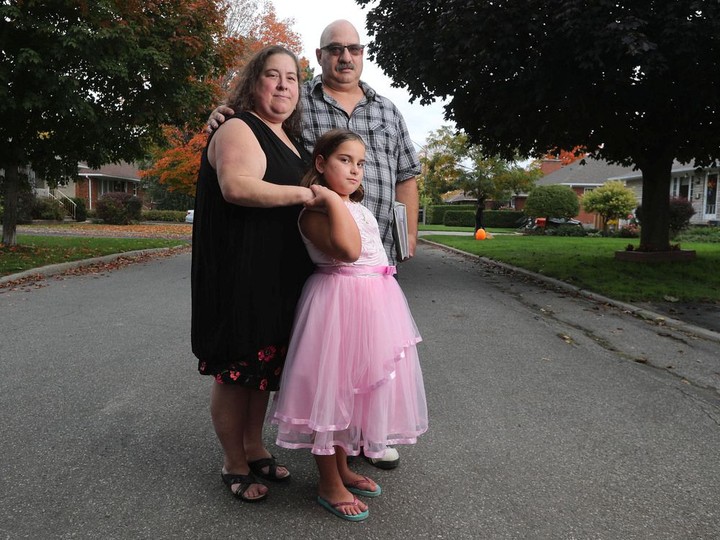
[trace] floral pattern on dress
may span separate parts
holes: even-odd
[[[219,371],[214,371],[208,362],[202,361],[198,362],[198,370],[200,374],[213,376],[216,382],[220,384],[233,384],[265,391],[273,391],[278,390],[287,352],[287,345],[272,344],[263,347],[254,354],[248,354],[241,358],[228,364]]]

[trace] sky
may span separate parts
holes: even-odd
[[[319,45],[320,36],[324,28],[330,23],[338,19],[347,19],[357,28],[362,43],[367,44],[369,40],[365,28],[365,16],[367,8],[363,9],[353,0],[272,0],[279,20],[291,18],[295,21],[290,27],[302,37],[304,50],[302,55],[310,60],[310,65],[318,75],[321,70],[315,57],[315,50]],[[428,134],[445,124],[452,125],[444,119],[443,105],[438,102],[428,106],[421,106],[418,100],[411,104],[409,93],[404,89],[391,87],[392,82],[377,65],[368,60],[366,52],[362,79],[381,95],[391,100],[401,112],[406,122],[410,135],[418,151],[425,144]]]

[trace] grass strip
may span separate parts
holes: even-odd
[[[563,281],[587,290],[622,301],[660,301],[671,298],[681,301],[720,301],[720,245],[715,243],[683,242],[682,249],[697,250],[697,260],[686,262],[642,263],[619,261],[614,260],[614,252],[625,248],[629,244],[637,245],[637,239],[590,237],[565,237],[530,235],[494,235],[491,240],[476,241],[469,232],[468,236],[430,235],[423,238],[476,255],[503,262]]]
[[[6,246],[0,243],[0,277],[52,264],[67,262],[138,250],[186,245],[186,242],[175,239],[149,238],[113,238],[89,237],[35,236],[18,235],[18,244],[14,246]]]

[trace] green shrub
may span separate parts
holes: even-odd
[[[142,203],[141,199],[135,196],[131,196],[127,201],[127,205],[126,206],[129,217],[131,221],[140,221],[142,216],[141,217],[142,209]]]
[[[616,237],[625,238],[637,238],[640,236],[639,232],[639,228],[635,225],[630,225],[622,227],[610,236]]]
[[[36,196],[33,190],[23,188],[18,192],[17,213],[18,211],[17,220],[17,224],[28,224],[32,222],[33,216],[33,207],[35,202]]]
[[[88,217],[88,213],[86,204],[85,199],[78,197],[74,197],[70,199],[76,204],[75,209],[75,218],[76,222],[85,222]]]
[[[444,220],[443,224],[446,226],[475,227],[475,211],[459,210],[451,210],[444,213]]]
[[[170,210],[147,210],[142,212],[142,219],[145,221],[178,222],[184,222],[186,211]]]
[[[583,237],[588,235],[588,232],[582,227],[575,225],[560,225],[556,227],[547,227],[545,230],[545,235],[551,236],[570,237]]]
[[[32,205],[32,219],[49,220],[62,221],[65,215],[65,209],[61,202],[54,198],[50,197],[36,197]]]
[[[133,221],[139,221],[141,218],[141,212],[142,204],[140,199],[129,193],[119,192],[113,192],[104,194],[98,201],[96,210],[98,218],[109,224],[128,224]]]
[[[691,219],[695,212],[691,202],[684,198],[672,197],[669,202],[669,223],[670,237],[675,238],[680,232],[688,227]],[[638,221],[642,226],[642,205],[637,207],[635,214]]]
[[[561,185],[536,186],[528,195],[524,209],[526,214],[533,217],[560,218],[570,219],[576,216],[579,212],[580,207],[579,200],[576,194],[570,187]]]

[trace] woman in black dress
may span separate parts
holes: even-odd
[[[213,134],[203,154],[197,188],[193,233],[192,282],[192,345],[200,373],[214,377],[211,393],[211,414],[214,427],[224,453],[222,479],[236,497],[251,503],[267,497],[267,487],[258,481],[256,475],[271,480],[289,479],[288,469],[279,465],[263,445],[262,432],[269,392],[278,388],[296,305],[303,283],[313,268],[298,232],[297,218],[302,205],[311,205],[314,197],[310,189],[298,185],[309,164],[309,155],[295,137],[299,134],[300,67],[296,57],[284,48],[274,46],[263,49],[250,60],[226,101],[237,113]]]

